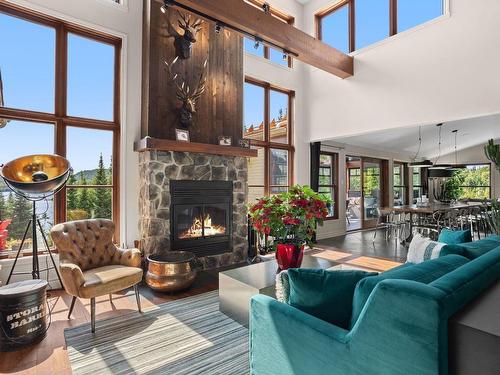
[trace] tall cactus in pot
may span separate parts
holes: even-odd
[[[487,145],[483,147],[487,158],[496,165],[497,170],[500,172],[500,145],[495,144],[493,139],[490,139]]]

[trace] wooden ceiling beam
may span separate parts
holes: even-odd
[[[255,36],[273,44],[290,53],[297,59],[305,63],[335,75],[341,78],[347,78],[354,75],[353,58],[330,46],[291,25],[287,24],[247,3],[242,0],[175,0],[174,6],[181,9],[192,10],[209,18],[217,20],[230,27]],[[163,0],[155,0],[162,4]]]

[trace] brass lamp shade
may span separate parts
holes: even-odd
[[[58,155],[29,155],[11,161],[4,165],[0,172],[0,175],[11,189],[24,195],[39,194],[41,195],[55,192],[65,184],[71,172],[71,167],[68,160]]]

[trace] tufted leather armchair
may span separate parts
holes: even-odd
[[[51,237],[59,252],[60,262],[59,268],[63,285],[67,293],[73,296],[68,316],[69,320],[77,298],[91,298],[91,324],[92,332],[95,332],[95,298],[104,295],[113,293],[134,286],[139,311],[141,311],[140,298],[137,287],[142,278],[143,272],[141,268],[141,255],[139,249],[118,249],[113,242],[114,226],[113,221],[102,219],[92,219],[64,223],[54,226],[51,231]]]

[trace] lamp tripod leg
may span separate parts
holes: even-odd
[[[37,220],[38,225],[45,245],[51,259],[55,271],[61,286],[62,287],[63,287],[62,280],[59,273],[58,268],[56,265],[54,258],[51,251],[46,237],[44,232],[43,231],[42,224],[41,226],[40,220]]]
[[[39,263],[38,254],[37,230],[36,224],[37,220],[36,211],[36,203],[34,200],[33,204],[32,215],[32,279],[40,279]]]
[[[17,253],[12,267],[7,280],[5,284],[9,284],[11,278],[21,252],[27,236],[27,234],[29,230],[32,223],[32,221],[31,219],[28,223],[28,224],[24,233],[23,238],[20,245],[19,249]]]

